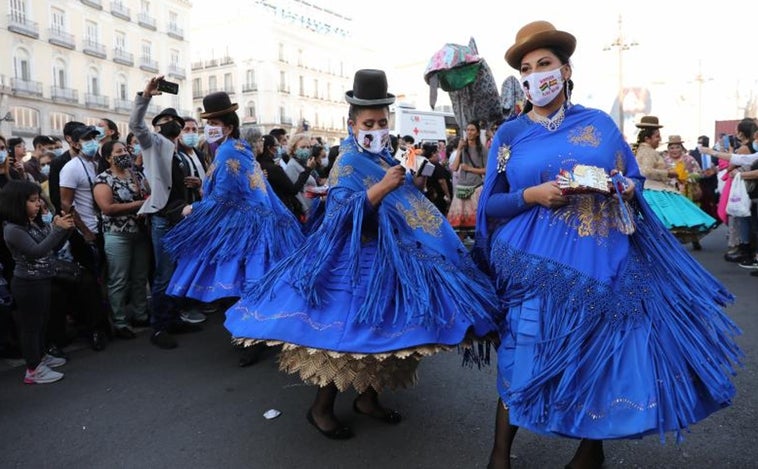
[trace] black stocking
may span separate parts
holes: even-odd
[[[510,463],[511,447],[519,427],[510,424],[509,419],[509,412],[505,407],[501,399],[498,399],[496,417],[494,443],[487,469],[510,469]]]
[[[568,469],[597,469],[601,468],[605,459],[602,440],[582,439],[573,458],[566,467]]]
[[[318,388],[315,399],[310,409],[310,412],[317,426],[324,431],[332,431],[342,426],[334,414],[334,406],[338,390],[335,384],[332,383],[326,386]]]

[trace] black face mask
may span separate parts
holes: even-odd
[[[166,123],[160,125],[160,134],[161,134],[168,139],[173,141],[175,139],[181,134],[182,130],[182,126],[176,121],[173,120]]]

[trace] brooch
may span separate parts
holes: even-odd
[[[497,160],[497,172],[501,173],[505,171],[507,163],[510,158],[511,154],[510,147],[509,145],[501,145],[498,151]]]

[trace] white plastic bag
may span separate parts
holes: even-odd
[[[732,182],[726,207],[727,214],[736,217],[749,217],[750,215],[751,200],[748,195],[745,183],[742,179],[741,174],[737,173]]]

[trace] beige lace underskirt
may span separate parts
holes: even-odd
[[[280,370],[290,374],[299,374],[301,381],[322,387],[333,384],[342,392],[352,387],[360,394],[371,388],[375,390],[406,388],[414,385],[417,380],[417,369],[420,359],[444,351],[449,351],[456,348],[442,345],[431,345],[399,350],[387,353],[373,354],[343,353],[320,349],[305,347],[285,342],[247,339],[235,339],[234,343],[248,347],[258,343],[265,343],[270,346],[282,346],[278,361]]]

